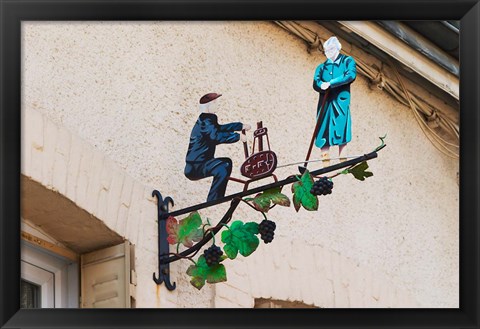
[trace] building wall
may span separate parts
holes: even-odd
[[[425,137],[410,110],[369,84],[364,77],[358,76],[352,87],[353,138],[346,153],[355,155],[369,152],[379,145],[378,137],[387,133],[387,147],[369,164],[374,176],[361,183],[350,176],[336,177],[333,195],[321,198],[318,213],[276,207],[268,215],[277,222],[276,238],[272,244],[262,245],[251,257],[225,262],[229,282],[205,287],[199,292],[189,284],[185,270],[190,265],[187,260],[172,264],[172,279],[177,282],[177,290],[171,292],[155,285],[151,278],[157,267],[155,201],[151,196],[152,188],[172,197],[178,209],[206,200],[211,179],[191,183],[183,175],[183,165],[191,127],[198,116],[198,98],[208,92],[221,92],[218,114],[220,122],[240,121],[254,126],[259,119],[268,127],[271,145],[281,164],[304,160],[313,129],[318,94],[311,88],[314,69],[324,58],[319,52],[308,54],[303,42],[269,22],[95,22],[24,22],[23,26],[22,173],[68,196],[77,188],[84,191],[83,178],[100,194],[82,193],[70,198],[136,245],[137,282],[137,307],[253,307],[255,298],[270,298],[303,302],[322,307],[399,307],[458,307],[458,245],[459,199],[457,179],[458,161],[442,156]],[[218,146],[216,155],[231,157],[237,169],[244,160],[242,144]],[[241,205],[233,218],[246,221],[262,219],[260,215]],[[202,216],[218,221],[227,205],[201,211]],[[114,210],[112,219],[107,209],[94,213],[101,197]],[[297,173],[296,165],[275,171],[280,178]],[[54,163],[50,169],[37,169],[42,161]],[[231,182],[227,194],[242,188]],[[58,180],[59,170],[64,170],[65,180]],[[55,158],[65,166],[55,168]],[[320,152],[315,149],[312,158],[318,158]],[[233,176],[241,176],[235,168]],[[283,190],[290,196],[289,186]]]

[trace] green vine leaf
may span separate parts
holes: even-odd
[[[180,243],[187,247],[193,247],[193,242],[197,242],[201,240],[203,236],[203,231],[200,227],[202,224],[202,220],[198,212],[191,212],[189,216],[183,219],[179,222],[172,216],[168,217],[166,224],[166,228],[168,236],[167,240],[169,244],[175,244]]]
[[[258,223],[253,222],[249,222],[245,224],[241,221],[236,221],[231,224],[230,228],[222,232],[221,241],[225,244],[224,249],[226,256],[231,259],[235,259],[238,253],[245,257],[249,256],[251,254],[256,250],[259,244],[259,240],[257,236],[258,232]]]
[[[206,262],[205,258],[202,254],[195,265],[191,265],[186,271],[187,275],[192,276],[190,283],[199,290],[205,285],[205,282],[212,283],[216,283],[223,282],[227,281],[226,270],[224,264],[219,264],[212,266],[208,266]],[[223,255],[219,261],[222,261],[227,258]]]
[[[342,173],[346,172],[346,174],[350,173],[357,179],[361,181],[364,181],[366,177],[367,178],[373,176],[373,173],[367,170],[369,167],[367,161],[365,161],[361,163],[353,167],[353,168],[342,171]]]
[[[280,206],[290,207],[290,200],[286,195],[281,193],[281,187],[275,187],[277,188],[272,188],[265,191],[256,195],[253,199],[250,199],[254,207],[258,210],[267,213],[270,208],[271,204],[282,205]]]
[[[302,205],[307,211],[314,211],[318,210],[318,197],[310,193],[310,191],[314,183],[313,178],[307,169],[298,181],[292,184],[293,200],[294,206],[297,213]]]

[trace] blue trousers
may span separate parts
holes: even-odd
[[[226,188],[232,169],[232,161],[228,158],[214,158],[204,162],[187,162],[184,173],[187,178],[194,181],[204,178],[213,176],[213,181],[206,202],[216,200],[225,196]]]

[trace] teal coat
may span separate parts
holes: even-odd
[[[315,72],[313,83],[313,87],[319,94],[319,100],[317,108],[317,120],[319,120],[320,109],[326,91],[320,88],[322,82],[330,82],[329,94],[324,106],[325,106],[321,121],[321,125],[315,140],[315,145],[320,148],[325,146],[342,145],[350,142],[351,138],[350,96],[350,84],[356,79],[356,63],[352,57],[340,54],[334,62],[328,60],[318,66]]]

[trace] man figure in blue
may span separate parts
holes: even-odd
[[[186,157],[186,164],[184,173],[187,178],[193,181],[208,177],[213,176],[213,181],[208,196],[207,201],[214,201],[224,196],[229,178],[232,170],[232,160],[226,157],[220,158],[214,158],[215,149],[218,144],[230,143],[234,143],[240,140],[245,141],[245,135],[237,133],[234,131],[249,130],[251,125],[244,125],[240,122],[236,122],[223,125],[220,125],[215,111],[216,100],[222,94],[210,93],[200,97],[200,109],[202,112],[198,118],[193,128],[191,133],[189,146]]]
[[[349,141],[351,141],[350,93],[350,84],[356,79],[356,63],[352,57],[340,54],[341,44],[337,38],[333,36],[324,43],[324,52],[327,60],[318,66],[315,72],[313,84],[313,88],[319,93],[319,100],[317,108],[317,120],[320,120],[321,124],[315,140],[315,145],[321,149],[325,167],[329,165],[329,154],[330,146],[339,145],[339,157]],[[327,90],[329,91],[324,107],[323,111],[320,118],[320,108]]]

